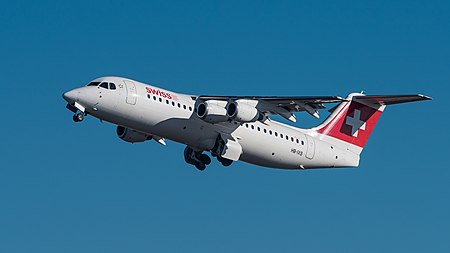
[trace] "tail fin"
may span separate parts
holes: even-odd
[[[327,119],[320,125],[312,129],[319,134],[323,135],[323,138],[331,137],[331,140],[345,145],[350,150],[359,155],[364,147],[379,118],[387,105],[432,99],[422,95],[377,96],[366,96],[361,93],[352,93],[347,97],[345,101],[338,105]]]

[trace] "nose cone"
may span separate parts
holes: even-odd
[[[64,101],[65,99],[68,103],[72,103],[77,100],[77,98],[78,92],[75,90],[71,90],[66,92],[63,94]]]

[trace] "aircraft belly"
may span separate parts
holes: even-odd
[[[218,134],[213,128],[207,126],[206,123],[197,119],[176,118],[172,118],[160,122],[151,128],[153,132],[158,133],[162,136],[171,140],[185,144],[195,148],[201,149],[208,150],[213,148]]]
[[[255,134],[251,132],[241,136],[239,142],[241,144],[243,151],[240,160],[246,162],[261,166],[272,168],[287,169],[300,169],[301,159],[297,154],[293,154],[290,147],[282,140],[275,139],[269,136]]]

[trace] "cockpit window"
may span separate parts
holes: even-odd
[[[100,83],[101,82],[91,82],[86,86],[98,86]]]
[[[116,85],[114,83],[104,82],[91,82],[86,86],[97,86],[107,89],[116,90]]]
[[[100,87],[107,89],[110,89],[108,87],[108,83],[106,82],[102,82],[100,85]]]

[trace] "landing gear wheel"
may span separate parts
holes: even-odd
[[[84,114],[82,113],[77,113],[79,114],[75,114],[73,117],[73,121],[78,122],[80,122],[84,120]]]
[[[222,158],[220,160],[219,158],[219,163],[220,161],[222,165],[226,167],[230,166],[233,162],[233,161],[228,159]]]
[[[197,164],[199,163],[195,164],[195,166],[198,170],[202,171],[205,170],[206,166],[206,165],[202,163],[203,164]]]
[[[206,165],[209,165],[211,163],[211,159],[208,155],[204,154],[201,154],[199,160],[200,158],[200,161]]]
[[[205,154],[202,154],[203,150],[195,150],[192,148],[188,146],[187,145],[184,151],[184,156],[186,163],[193,165],[199,170],[201,171],[205,170],[206,166],[210,164],[211,160],[209,156]]]

